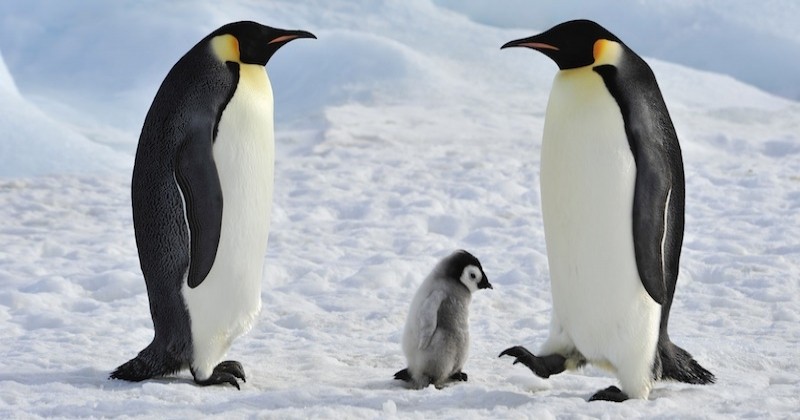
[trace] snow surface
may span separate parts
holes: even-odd
[[[710,73],[645,55],[656,73],[681,139],[687,175],[687,225],[681,272],[670,324],[671,337],[718,377],[711,387],[659,382],[648,402],[586,403],[585,398],[616,380],[593,368],[544,380],[496,355],[510,345],[523,344],[535,350],[548,334],[550,295],[538,189],[539,151],[544,112],[555,64],[531,51],[499,51],[503,42],[532,34],[565,18],[580,17],[583,9],[566,5],[552,21],[483,22],[468,10],[448,9],[425,0],[386,2],[359,1],[117,2],[90,0],[79,3],[38,1],[0,3],[0,53],[10,73],[0,66],[0,198],[0,418],[59,417],[392,418],[518,418],[605,417],[690,418],[797,417],[800,404],[800,104],[738,81],[736,72]],[[241,19],[313,31],[320,39],[295,41],[277,54],[268,67],[276,95],[277,148],[275,205],[264,279],[264,309],[254,330],[234,343],[228,357],[242,361],[249,376],[241,391],[228,387],[196,388],[189,374],[139,383],[106,380],[110,371],[146,346],[153,336],[145,288],[138,265],[130,213],[130,171],[141,122],[165,72],[197,40],[223,23]],[[406,312],[416,287],[439,259],[460,247],[479,256],[495,290],[476,295],[471,306],[472,353],[465,369],[471,381],[442,389],[407,390],[390,379],[404,364],[400,343]],[[721,25],[722,36],[795,27],[797,7],[752,17],[740,3],[708,1],[679,3],[701,25],[721,13],[742,25]],[[638,7],[638,12],[664,24],[684,25],[668,7]],[[786,70],[779,76],[796,79],[798,73],[765,52],[754,64]],[[606,24],[619,35],[650,33],[630,19]],[[715,63],[723,52],[683,46],[686,56],[705,56]],[[774,11],[780,2],[759,2]]]

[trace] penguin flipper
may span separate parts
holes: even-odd
[[[190,263],[187,280],[189,287],[194,288],[200,285],[208,274],[215,260],[221,232],[223,200],[220,182],[212,151],[213,145],[212,137],[213,129],[213,120],[206,123],[197,120],[188,132],[177,154],[175,177],[183,198],[190,239]]]
[[[426,348],[430,345],[438,323],[438,313],[441,303],[446,297],[445,291],[437,290],[431,293],[423,302],[420,308],[418,316],[418,349],[422,350]]]
[[[666,182],[654,179],[656,175],[637,174],[633,211],[633,235],[635,256],[640,278],[643,286],[654,301],[663,305],[668,298],[667,293],[668,276],[669,270],[665,246],[672,243],[668,236],[674,231],[675,217],[668,209],[673,198],[672,189],[667,187]]]
[[[620,107],[630,148],[636,164],[636,176],[633,209],[633,236],[636,262],[642,284],[653,300],[662,305],[671,299],[677,279],[681,245],[683,240],[685,187],[682,159],[676,132],[652,71],[640,57],[624,63],[630,74],[619,74],[623,70],[611,65],[601,65],[593,69],[603,78],[607,88]],[[635,74],[645,74],[639,77],[636,84],[626,83]]]

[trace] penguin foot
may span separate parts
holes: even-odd
[[[394,379],[397,380],[401,380],[406,382],[410,382],[412,379],[410,374],[407,368],[406,368],[399,371],[394,374]]]
[[[229,384],[240,390],[240,387],[237,379],[240,379],[244,382],[246,382],[244,371],[241,363],[234,361],[224,361],[217,365],[210,376],[204,380],[198,380],[195,376],[195,383],[202,386],[206,386],[222,384]]]
[[[237,361],[228,360],[230,361],[224,361],[220,363],[215,367],[215,371],[219,370],[219,371],[230,374],[246,383],[246,377],[241,363]]]
[[[617,386],[611,386],[607,388],[599,391],[594,394],[588,401],[604,401],[621,402],[629,399],[628,395],[621,391]]]
[[[506,355],[511,356],[516,358],[513,364],[522,363],[538,376],[544,378],[549,378],[549,376],[563,372],[565,368],[566,357],[556,354],[540,357],[536,356],[531,353],[525,348],[521,346],[516,346],[504,350],[498,357]]]
[[[452,381],[460,381],[467,382],[468,380],[468,376],[466,373],[462,372],[456,372],[448,378]]]

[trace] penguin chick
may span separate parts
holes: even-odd
[[[246,381],[240,362],[223,360],[234,339],[248,331],[254,323],[261,308],[261,282],[270,221],[274,168],[273,100],[271,85],[264,67],[275,52],[292,39],[315,37],[309,32],[278,29],[246,21],[224,25],[201,40],[174,65],[159,88],[146,117],[138,143],[132,179],[133,222],[140,263],[146,284],[155,334],[152,342],[134,358],[120,366],[111,374],[111,378],[138,381],[175,373],[188,367],[198,385],[229,384],[239,389],[238,380]]]
[[[440,261],[422,283],[412,301],[405,327],[402,345],[408,367],[396,373],[393,378],[407,382],[415,389],[424,388],[431,384],[439,388],[452,381],[467,381],[467,374],[461,370],[467,359],[469,347],[468,311],[472,293],[481,289],[493,289],[486,276],[478,259],[465,250],[458,250]]]

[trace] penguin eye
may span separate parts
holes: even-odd
[[[471,271],[469,274],[470,279],[472,280],[476,280],[477,277],[474,271]]]

